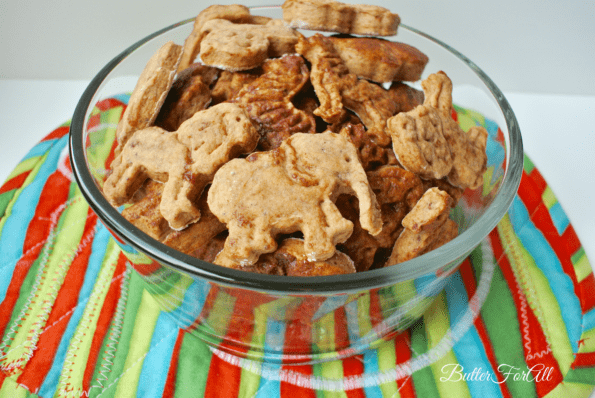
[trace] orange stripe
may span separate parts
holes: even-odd
[[[84,281],[89,259],[92,251],[92,239],[97,223],[97,216],[89,210],[88,216],[80,242],[88,242],[85,246],[81,247],[79,252],[73,260],[63,282],[46,323],[46,328],[41,334],[34,354],[25,367],[24,371],[18,379],[18,383],[27,385],[33,392],[40,388],[47,374],[50,370],[64,332],[78,302],[81,289]]]
[[[126,270],[126,257],[121,251],[114,273],[115,276],[106,295],[97,323],[89,353],[83,378],[83,391],[90,391],[91,381],[103,342],[109,328],[119,300],[121,292],[121,279]]]
[[[2,194],[11,190],[20,188],[22,186],[26,179],[29,175],[31,171],[32,170],[28,170],[28,171],[22,173],[6,181],[0,188],[0,194]]]
[[[12,278],[6,293],[5,298],[0,305],[0,336],[4,335],[7,324],[10,320],[13,311],[20,294],[21,285],[25,279],[30,268],[39,255],[49,235],[52,221],[50,219],[53,212],[57,210],[68,198],[70,181],[58,172],[54,172],[48,179],[41,193],[33,218],[29,224],[23,245],[23,255],[17,262],[14,269]]]
[[[183,339],[186,332],[181,329],[178,332],[177,338],[174,347],[166,380],[163,393],[162,398],[173,398],[175,394],[175,387],[179,358]]]
[[[582,310],[583,314],[588,312],[595,308],[595,276],[592,272],[580,282],[579,285],[580,294],[579,296]]]
[[[54,139],[58,139],[68,134],[69,130],[69,126],[61,126],[56,129],[43,138],[42,141],[46,141]]]
[[[401,333],[395,338],[395,342],[396,364],[399,365],[411,360],[411,353],[410,332],[409,328]],[[416,397],[415,389],[413,385],[412,376],[407,377],[396,380],[398,388],[401,398]]]

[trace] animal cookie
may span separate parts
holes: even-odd
[[[347,4],[332,0],[287,0],[282,4],[283,18],[291,27],[303,29],[329,31],[341,33],[350,33],[362,35],[388,36],[396,34],[400,20],[399,16],[382,7],[370,5],[359,5]]]
[[[482,127],[473,127],[466,134],[451,117],[452,99],[452,83],[444,72],[439,72],[429,76],[422,84],[425,96],[424,103],[410,111],[400,113],[388,120],[386,129],[392,138],[394,151],[403,167],[418,174],[425,179],[440,179],[446,176],[451,184],[461,188],[478,188],[482,183],[488,157],[485,152],[487,141],[487,131]]]
[[[121,153],[112,163],[112,173],[105,182],[103,189],[108,200],[116,206],[126,203],[147,178],[165,183],[159,210],[172,229],[179,230],[200,219],[200,213],[194,203],[205,187],[212,179],[218,168],[232,158],[251,151],[255,148],[258,138],[258,133],[242,109],[235,104],[223,103],[196,113],[182,124],[178,130],[170,133],[158,127],[151,127],[138,131],[128,140]]]
[[[277,235],[301,231],[304,236],[304,247],[309,260],[326,260],[335,253],[335,245],[346,240],[352,232],[353,224],[341,216],[334,202],[341,193],[352,194],[358,197],[361,226],[375,236],[382,228],[381,216],[374,194],[368,184],[366,175],[358,159],[355,147],[343,136],[330,132],[315,134],[295,134],[285,140],[278,149],[266,152],[256,152],[243,159],[233,159],[218,170],[214,178],[208,196],[208,204],[212,212],[227,225],[229,236],[221,253],[217,256],[216,263],[228,267],[244,266],[254,264],[262,253],[275,252],[277,245],[274,239]]]
[[[436,188],[431,188],[425,192],[421,198],[407,215],[403,219],[402,224],[405,228],[396,241],[390,257],[386,264],[388,266],[404,262],[437,248],[450,241],[458,235],[458,228],[455,222],[448,217],[452,203],[452,199],[449,194]]]
[[[273,20],[264,25],[236,24],[224,19],[214,19],[204,23],[203,30],[205,35],[201,43],[200,52],[200,59],[204,64],[231,71],[236,71],[252,69],[260,65],[268,58],[278,57],[284,54],[295,52],[295,45],[298,39],[298,33],[278,21]]]
[[[429,59],[424,53],[414,47],[404,43],[394,42],[378,38],[360,37],[329,37],[335,48],[348,69],[359,77],[381,83],[396,81],[418,81]]]
[[[207,32],[203,28],[206,23],[213,19],[222,19],[237,23],[241,23],[264,24],[270,20],[269,18],[251,15],[249,8],[243,5],[233,4],[229,5],[211,5],[199,13],[195,19],[192,32],[186,39],[184,45],[179,67],[179,71],[186,69],[193,63],[200,51],[201,42]]]
[[[211,93],[210,86],[216,81],[219,74],[219,70],[211,67],[199,64],[193,64],[178,74],[167,96],[155,121],[154,125],[161,127],[169,131],[174,131],[178,129],[182,122],[188,119],[198,111],[205,109],[211,102]]]
[[[130,97],[128,104],[116,129],[116,137],[118,144],[115,151],[117,155],[135,131],[152,125],[173,83],[182,51],[182,47],[171,42],[167,42],[150,59],[142,72]]]
[[[302,239],[290,238],[282,241],[276,251],[272,253],[263,254],[255,264],[241,268],[242,270],[267,274],[294,276],[306,277],[313,276],[322,276],[355,273],[356,271],[353,261],[345,254],[338,251],[329,259],[317,261],[309,259],[304,248],[304,242]]]
[[[314,112],[328,123],[335,123],[340,120],[343,115],[343,107],[353,111],[361,120],[367,129],[368,134],[373,136],[377,143],[382,146],[390,145],[390,139],[384,132],[386,121],[395,114],[397,106],[388,91],[379,86],[364,79],[360,79],[348,70],[329,37],[320,34],[316,34],[308,38],[300,37],[295,50],[311,62],[311,81],[320,102],[320,107]]]
[[[258,147],[263,150],[268,150],[277,148],[283,140],[296,133],[315,133],[316,124],[312,115],[295,107],[292,101],[294,97],[308,81],[309,74],[308,69],[303,58],[295,54],[267,60],[262,67],[262,74],[254,80],[244,85],[230,101],[238,104],[244,108],[252,121],[259,131],[261,137]]]

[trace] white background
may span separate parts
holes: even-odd
[[[377,3],[399,14],[403,23],[421,30],[440,39],[466,55],[488,74],[503,91],[518,91],[534,93],[585,94],[595,95],[595,2],[588,0],[503,0],[493,1],[459,0],[444,1],[432,0],[384,0]],[[51,79],[91,79],[103,65],[133,42],[161,28],[193,16],[208,4],[197,0],[104,0],[100,2],[65,0],[18,2],[14,0],[3,0],[0,4],[0,78]],[[249,5],[264,5],[268,0],[248,0],[242,3]],[[222,0],[221,4],[235,2]]]
[[[552,188],[572,222],[591,262],[595,266],[595,93],[595,2],[582,0],[551,1],[513,0],[488,1],[456,0],[447,1],[403,0],[378,3],[401,15],[402,23],[412,26],[440,39],[466,55],[488,74],[507,96],[519,121],[526,151]],[[105,0],[101,2],[65,0],[20,2],[3,0],[0,4],[0,183],[4,180],[27,151],[46,134],[71,117],[78,99],[89,81],[103,65],[133,43],[158,29],[194,16],[208,4],[194,0],[152,1]],[[246,5],[264,5],[263,1],[251,0]]]

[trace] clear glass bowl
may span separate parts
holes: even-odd
[[[73,116],[70,131],[70,155],[75,177],[84,196],[103,223],[110,231],[163,310],[171,314],[180,326],[214,347],[240,357],[279,363],[310,363],[348,356],[372,347],[408,327],[419,318],[448,282],[448,278],[503,217],[516,193],[522,173],[523,155],[521,135],[513,112],[504,96],[488,76],[467,58],[442,42],[403,24],[394,39],[417,47],[431,58],[423,78],[439,70],[445,71],[454,83],[453,100],[454,104],[482,113],[496,129],[490,135],[488,153],[489,172],[484,177],[484,186],[474,191],[468,190],[452,214],[459,225],[459,236],[442,247],[402,264],[356,274],[305,278],[254,274],[217,266],[178,252],[153,239],[128,222],[104,197],[101,190],[106,170],[105,149],[114,145],[116,119],[101,124],[91,123],[97,112],[99,102],[115,95],[120,99],[131,92],[141,71],[153,53],[167,41],[182,44],[192,29],[192,18],[156,32],[131,46],[106,65],[91,82],[81,98]],[[281,18],[280,6],[252,8],[252,14]],[[315,32],[302,31],[306,36]]]

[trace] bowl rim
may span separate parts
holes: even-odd
[[[522,175],[524,154],[519,125],[510,104],[501,91],[485,72],[465,56],[447,44],[427,34],[405,24],[400,24],[399,28],[415,33],[447,50],[468,66],[483,82],[494,97],[504,117],[509,134],[509,143],[507,161],[501,187],[486,212],[464,232],[448,243],[423,255],[398,265],[353,274],[311,277],[265,275],[232,269],[209,263],[173,249],[147,235],[128,221],[107,200],[97,186],[87,167],[84,152],[83,134],[86,116],[94,95],[110,72],[130,54],[149,41],[171,30],[194,21],[193,17],[168,26],[141,39],[120,53],[104,66],[91,81],[83,93],[75,109],[71,122],[69,136],[69,154],[74,176],[82,194],[104,225],[114,234],[128,245],[160,263],[171,267],[193,277],[199,277],[211,282],[231,287],[278,294],[324,295],[342,293],[346,294],[395,284],[436,272],[439,268],[468,254],[491,232],[506,213],[516,194]],[[251,7],[255,10],[275,7]],[[428,268],[427,263],[433,264]]]

